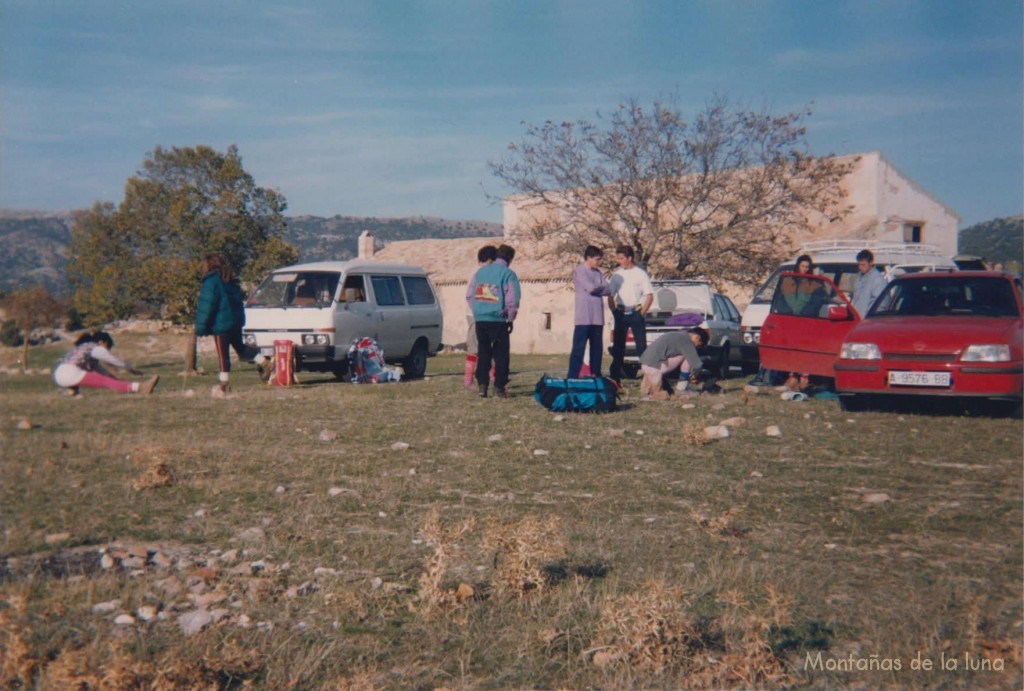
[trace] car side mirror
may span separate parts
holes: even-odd
[[[851,319],[850,311],[846,305],[830,305],[828,309],[827,318],[830,321],[845,321]]]

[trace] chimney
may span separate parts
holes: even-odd
[[[363,230],[358,239],[358,258],[362,260],[372,260],[374,257],[374,239],[369,230]]]

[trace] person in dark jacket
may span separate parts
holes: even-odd
[[[219,254],[209,254],[205,257],[206,273],[203,278],[196,311],[195,330],[197,336],[213,336],[218,358],[218,383],[213,388],[213,395],[224,395],[230,392],[230,349],[234,348],[239,359],[248,359],[248,354],[242,340],[242,329],[245,323],[244,304],[242,292],[228,264]],[[258,354],[255,361],[264,380],[264,370],[269,368],[270,360]]]

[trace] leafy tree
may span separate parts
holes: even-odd
[[[844,216],[844,193],[838,183],[853,165],[830,158],[816,158],[808,154],[803,121],[810,111],[778,115],[734,109],[726,99],[715,97],[689,125],[675,106],[656,101],[649,111],[631,99],[606,117],[598,113],[598,122],[527,124],[523,141],[510,144],[504,158],[490,164],[493,174],[522,196],[514,200],[534,235],[556,250],[576,254],[589,243],[610,248],[623,244],[633,247],[638,262],[660,276],[704,276],[751,286],[790,252],[785,239],[792,230]]]
[[[244,170],[236,145],[221,153],[206,146],[164,149],[158,146],[146,158],[140,170],[126,182],[124,199],[116,209],[110,203],[97,203],[91,210],[74,215],[68,277],[74,291],[73,304],[90,324],[142,313],[157,314],[179,324],[189,324],[193,317],[203,270],[202,258],[209,252],[223,255],[239,275],[249,275],[252,261],[261,266],[289,252],[283,242],[285,198],[275,191],[257,186],[251,175]],[[191,370],[194,361],[194,339],[186,350],[186,367]]]
[[[65,306],[55,298],[43,286],[32,286],[11,292],[5,296],[2,304],[7,315],[21,333],[22,345],[21,366],[23,371],[27,369],[28,351],[32,331],[37,328],[56,326],[67,312]]]

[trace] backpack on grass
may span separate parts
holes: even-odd
[[[551,377],[544,374],[535,386],[534,399],[544,407],[555,412],[611,412],[616,409],[619,389],[613,380],[606,378],[583,378],[571,379]]]

